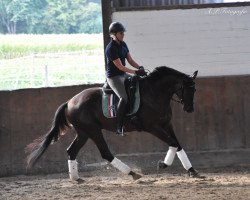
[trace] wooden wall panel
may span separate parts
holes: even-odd
[[[173,114],[173,121],[174,129],[177,137],[184,148],[193,155],[199,155],[200,152],[210,152],[205,159],[198,162],[202,166],[215,165],[219,157],[223,155],[215,152],[226,152],[237,151],[236,155],[240,155],[239,152],[244,150],[246,156],[250,146],[250,138],[249,134],[250,126],[250,108],[249,104],[250,100],[250,76],[229,76],[227,77],[216,77],[198,78],[196,82],[197,91],[195,95],[195,112],[191,114],[186,113],[182,110],[182,106],[176,102],[172,102]],[[90,85],[68,87],[32,89],[13,91],[4,91],[0,92],[0,176],[26,173],[25,158],[24,149],[26,145],[36,138],[46,133],[50,127],[51,121],[58,106],[82,90],[92,86]],[[165,156],[168,146],[156,138],[147,133],[141,132],[135,132],[130,134],[125,138],[117,136],[106,131],[104,135],[112,152],[116,155],[138,158],[140,154],[144,159],[143,166],[149,158],[159,158],[159,155]],[[67,170],[67,158],[66,149],[74,138],[73,130],[68,132],[59,142],[49,148],[32,173],[44,173],[59,172]],[[81,151],[78,157],[81,169],[87,164],[104,162],[92,141],[88,141]],[[250,161],[239,156],[239,161],[243,163]],[[232,163],[236,163],[237,156],[232,159]],[[230,163],[230,157],[227,157],[227,163]],[[212,154],[216,156],[216,160],[213,160]],[[137,163],[142,164],[138,159]],[[148,161],[150,165],[151,160]]]

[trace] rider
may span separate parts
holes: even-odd
[[[109,85],[119,98],[117,109],[117,116],[116,114],[117,122],[117,129],[116,134],[123,134],[123,121],[125,114],[126,106],[128,99],[125,88],[125,78],[130,75],[126,73],[142,76],[147,75],[143,67],[136,63],[133,59],[125,42],[123,41],[124,37],[125,28],[121,23],[117,22],[112,22],[109,27],[109,32],[111,39],[105,50],[105,55],[107,63],[106,70],[106,75],[107,81]],[[126,58],[130,65],[136,69],[131,69],[126,67]]]

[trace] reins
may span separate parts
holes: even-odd
[[[183,100],[181,99],[182,100],[177,100],[172,97],[171,100],[178,103],[183,104]],[[175,95],[177,91],[182,90],[183,90],[183,87],[181,87],[175,91],[174,93]]]
[[[178,103],[183,104],[183,101],[181,100],[177,100],[172,97],[171,100]]]
[[[176,99],[173,97],[170,99],[173,101],[179,103],[183,105],[184,101],[183,103],[183,88],[184,90],[183,86],[184,88],[183,84],[181,87],[177,89],[174,93],[175,94],[180,90],[182,90],[182,98],[178,99]],[[144,70],[147,71],[147,75],[146,76],[151,73],[151,71],[147,69]],[[194,86],[190,86],[188,87],[192,87]]]
[[[171,100],[178,103],[183,104],[183,100],[181,99],[182,100],[174,99],[172,96]],[[174,92],[176,94],[177,91],[182,90],[183,90],[183,87],[181,87]],[[146,76],[151,73],[151,71],[147,69],[144,70],[147,71],[148,74]]]
[[[182,86],[174,92],[175,95],[177,91],[182,90],[182,98],[179,100],[177,100],[172,97],[171,100],[178,103],[183,104],[184,103],[183,100],[183,87],[185,86]],[[194,87],[194,83],[193,85],[187,86],[190,87]]]

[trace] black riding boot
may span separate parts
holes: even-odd
[[[125,103],[124,99],[120,99],[117,107],[117,113],[116,117],[117,121],[117,129],[116,133],[120,135],[123,135],[124,131],[123,128],[123,123],[125,114],[126,106],[126,101]]]

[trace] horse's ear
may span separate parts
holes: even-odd
[[[198,71],[199,70],[195,71],[191,77],[193,80],[197,77]]]

